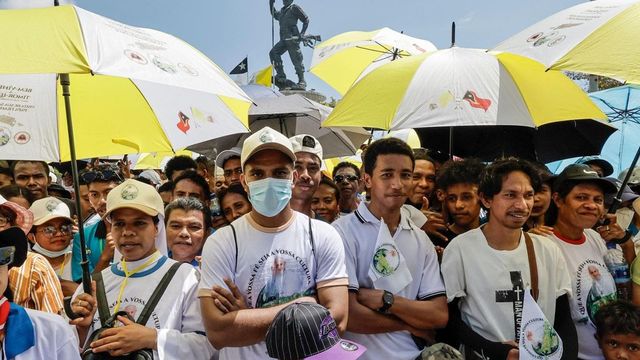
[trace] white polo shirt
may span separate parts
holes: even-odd
[[[408,216],[408,211],[402,210],[399,227],[392,236],[398,249],[403,255],[413,280],[410,284],[395,294],[411,300],[426,300],[439,296],[445,295],[445,291],[434,246],[426,234],[415,225]],[[373,282],[369,276],[369,269],[376,251],[376,244],[381,222],[369,210],[366,203],[361,202],[356,211],[335,221],[332,225],[336,228],[342,237],[345,248],[347,270],[349,277],[349,290],[355,290],[362,288],[373,288]],[[344,338],[355,341],[367,347],[367,351],[360,359],[414,359],[422,352],[413,341],[409,332],[405,331],[376,334],[358,334],[350,332],[345,333]]]

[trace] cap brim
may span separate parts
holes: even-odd
[[[233,150],[223,150],[225,151],[220,152],[216,158],[215,161],[216,166],[223,168],[225,161],[231,157],[235,156],[239,157],[242,155],[238,152]]]
[[[33,225],[38,226],[43,224],[49,221],[54,219],[61,218],[66,219],[72,222],[74,220],[67,216],[56,214],[50,214],[38,220],[34,220]]]
[[[26,234],[20,228],[16,227],[11,227],[0,232],[0,247],[15,246],[16,250],[13,263],[9,265],[9,268],[19,267],[23,264],[26,259],[28,247]]]
[[[305,358],[305,360],[333,360],[337,359],[344,360],[354,360],[359,358],[366,350],[364,346],[348,340],[341,339],[334,346],[327,350],[323,352],[317,354],[310,357]]]
[[[294,152],[289,148],[284,145],[274,142],[265,143],[258,146],[249,153],[244,161],[242,161],[241,166],[244,168],[245,163],[249,160],[256,154],[261,151],[266,150],[276,150],[282,152],[286,156],[291,159],[292,163],[296,161],[296,156]]]
[[[157,210],[151,207],[146,206],[138,204],[123,204],[110,209],[109,210],[109,211],[105,213],[104,218],[108,218],[112,212],[119,209],[128,208],[138,210],[150,216],[156,216],[160,214]]]

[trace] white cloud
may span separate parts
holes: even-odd
[[[456,19],[456,23],[467,23],[471,21],[472,21],[475,16],[475,11],[471,11],[469,12],[468,12],[461,18],[457,20]]]

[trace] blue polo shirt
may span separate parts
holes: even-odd
[[[87,255],[89,262],[89,270],[92,274],[100,258],[100,256],[104,248],[106,235],[103,235],[106,231],[104,227],[103,221],[99,221],[89,226],[84,228],[85,239],[86,243]],[[82,272],[81,263],[82,259],[80,242],[80,238],[79,234],[75,234],[73,240],[72,267],[72,277],[75,282],[82,280]],[[102,231],[98,231],[99,228]]]

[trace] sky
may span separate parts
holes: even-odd
[[[551,14],[581,2],[576,0],[448,0],[295,0],[310,17],[310,25],[307,33],[321,35],[324,40],[347,31],[370,31],[384,27],[388,27],[406,34],[431,41],[438,48],[448,48],[451,44],[451,22],[456,21],[456,45],[462,47],[491,48],[503,40]],[[75,4],[85,9],[130,25],[151,28],[172,34],[188,42],[208,56],[225,71],[230,71],[247,55],[250,74],[269,65],[268,53],[272,45],[271,33],[272,21],[267,0],[73,0]],[[308,89],[315,89],[328,97],[339,98],[339,94],[310,72],[307,76]],[[54,0],[0,0],[0,8],[32,6],[48,6]],[[296,80],[292,65],[285,53],[285,70],[289,78]],[[312,50],[306,47],[303,52],[307,71],[311,61]],[[276,8],[282,7],[282,0],[276,0]],[[62,4],[70,0],[60,0]]]

